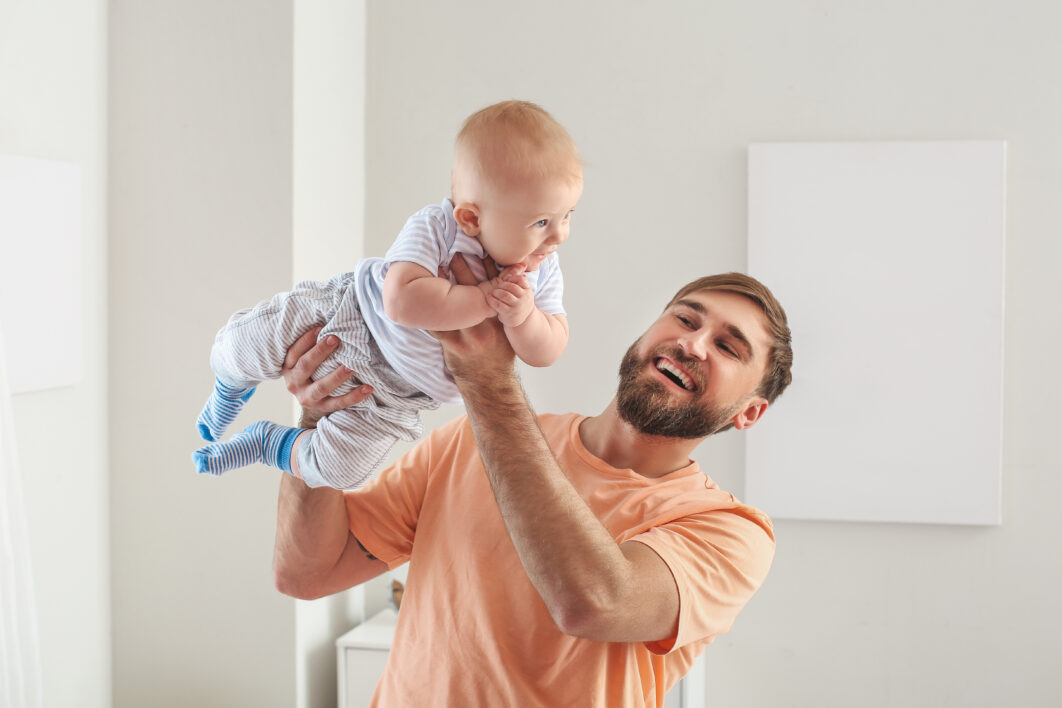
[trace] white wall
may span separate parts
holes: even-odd
[[[102,708],[111,705],[110,617],[108,559],[106,307],[106,0],[42,0],[36,3],[0,0],[0,153],[71,162],[81,167],[83,211],[81,292],[72,305],[84,320],[82,382],[72,387],[15,395],[13,408],[21,463],[37,605],[45,707]],[[23,344],[46,347],[64,346],[63,333],[56,332],[53,341]],[[7,332],[9,342],[20,334]]]
[[[208,2],[115,0],[111,5],[110,358],[114,706],[292,706],[294,697],[294,603],[274,590],[271,568],[278,472],[262,466],[218,479],[196,476],[189,455],[201,444],[193,423],[214,383],[207,359],[214,334],[233,311],[290,286],[292,271],[292,4],[289,0]],[[243,419],[291,420],[291,404],[282,386],[266,386],[250,401]]]
[[[1052,444],[1061,382],[1048,374],[1062,343],[1058,320],[1061,219],[1053,205],[1062,183],[1059,5],[1051,0],[916,3],[780,2],[539,2],[527,13],[503,4],[457,0],[442,7],[422,2],[370,3],[367,28],[367,255],[381,254],[409,212],[446,195],[452,134],[470,110],[505,97],[525,97],[542,103],[569,127],[587,159],[587,189],[564,253],[572,334],[570,349],[554,368],[525,376],[538,409],[597,412],[613,393],[617,358],[679,284],[700,274],[744,267],[745,145],[755,141],[998,138],[1009,140],[1004,521],[999,529],[778,521],[779,551],[772,575],[731,632],[709,649],[708,705],[789,706],[1048,706],[1062,701],[1055,675],[1062,625],[1052,594],[1062,578],[1053,502],[1062,492],[1062,456]],[[290,705],[294,691],[293,604],[272,591],[270,568],[277,473],[260,469],[221,480],[196,479],[186,458],[198,442],[191,426],[209,386],[207,344],[221,321],[247,297],[286,288],[292,273],[291,3],[111,2],[109,77],[104,74],[107,2],[0,2],[0,151],[78,162],[86,176],[85,379],[78,387],[19,396],[15,401],[39,600],[47,706],[112,705],[108,594],[113,585],[113,706]],[[698,457],[720,484],[741,493],[742,441],[732,432],[701,447]],[[249,414],[283,419],[291,409],[276,386],[257,395]],[[107,81],[111,82],[110,243],[105,238]],[[50,423],[58,410],[77,422],[58,445]],[[912,417],[948,404],[912,391]]]
[[[598,412],[613,393],[619,356],[679,285],[699,275],[745,267],[745,147],[759,141],[993,138],[1009,140],[1004,510],[1001,529],[777,521],[778,554],[771,576],[732,630],[708,650],[708,706],[1047,706],[1062,701],[1056,674],[1062,624],[1054,596],[1062,575],[1055,501],[1062,493],[1062,456],[1052,443],[1062,382],[1047,374],[1062,343],[1059,321],[1062,218],[1054,204],[1062,186],[1062,100],[1059,92],[1062,51],[1054,36],[1062,22],[1062,6],[1052,0],[1028,1],[851,3],[840,0],[788,2],[540,2],[523,7],[484,1],[371,3],[368,16],[367,255],[380,255],[410,212],[447,194],[451,140],[462,119],[475,108],[510,96],[536,100],[568,126],[587,160],[585,194],[563,252],[572,335],[568,351],[556,366],[524,377],[538,410]],[[697,457],[719,483],[741,494],[743,454],[739,433],[702,445]],[[883,433],[883,441],[948,406],[926,391],[912,391],[912,418]]]
[[[363,249],[365,178],[364,170],[365,64],[365,0],[294,0],[293,105],[293,214],[294,280],[311,279],[324,280],[360,259]],[[314,601],[296,601],[295,631],[296,708],[333,708],[337,703],[337,669],[335,639],[364,619],[364,589],[360,588]]]

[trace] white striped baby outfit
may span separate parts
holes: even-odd
[[[332,395],[342,395],[361,383],[372,384],[375,393],[363,402],[320,419],[318,427],[300,440],[297,454],[301,474],[308,485],[350,488],[364,484],[397,440],[414,440],[423,433],[418,411],[437,408],[440,402],[461,403],[460,395],[444,365],[441,345],[425,331],[401,326],[385,317],[382,295],[383,280],[391,261],[411,261],[434,273],[458,252],[472,255],[465,259],[478,278],[485,278],[480,258],[485,255],[479,241],[461,232],[453,218],[453,205],[448,201],[425,208],[411,216],[384,259],[374,258],[360,261],[353,272],[336,275],[326,282],[301,281],[292,290],[234,314],[217,336],[211,353],[211,365],[219,381],[238,388],[250,388],[265,380],[279,378],[287,350],[304,333],[315,326],[325,324],[319,336],[336,335],[341,344],[313,375],[314,381],[328,374],[341,364],[353,369],[358,380],[345,383]],[[527,276],[538,308],[549,314],[562,314],[563,280],[555,252]]]

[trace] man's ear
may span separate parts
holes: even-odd
[[[454,212],[454,217],[457,223],[465,234],[473,237],[478,236],[480,231],[478,207],[474,203],[463,202],[455,207]]]
[[[732,419],[733,427],[739,430],[744,430],[753,426],[762,416],[768,407],[768,402],[763,397],[752,397],[745,405],[743,409],[736,414]]]

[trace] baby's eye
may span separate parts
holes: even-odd
[[[541,219],[533,224],[532,226],[536,228],[545,228],[548,223],[548,219]]]
[[[569,221],[574,211],[570,211],[565,215],[564,220],[565,222]]]

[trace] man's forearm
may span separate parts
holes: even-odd
[[[592,625],[625,600],[632,582],[631,568],[619,546],[581,498],[557,464],[514,374],[458,380],[476,440],[504,522],[530,579],[542,597],[559,627],[572,635],[593,635]]]
[[[442,343],[447,366],[462,393],[480,454],[506,528],[527,573],[561,631],[599,641],[649,641],[673,636],[678,621],[678,593],[672,576],[662,559],[645,545],[631,540],[620,547],[579,495],[553,457],[513,371],[514,352],[498,321],[489,319],[475,328],[435,334]],[[469,284],[476,282],[461,258],[455,257],[450,266],[458,282]],[[488,275],[494,266],[486,263]]]
[[[328,578],[342,556],[348,543],[349,533],[346,522],[346,511],[341,491],[329,488],[312,489],[293,477],[284,474],[281,481],[278,504],[277,532],[274,559],[274,570],[276,585],[281,592],[300,598],[318,597],[327,594]]]
[[[279,492],[276,540],[274,559],[275,586],[283,593],[305,599],[315,598],[341,591],[384,572],[387,566],[364,551],[350,533],[343,492],[329,487],[309,488],[300,480],[286,474],[282,478]],[[303,415],[302,424],[315,423]]]

